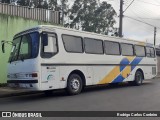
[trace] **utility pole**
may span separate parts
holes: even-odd
[[[156,35],[157,29],[158,28],[154,27],[154,47],[156,44]]]
[[[119,22],[119,37],[123,37],[122,33],[122,29],[123,21],[122,22],[123,16],[123,0],[120,0],[120,9]]]
[[[61,0],[62,8],[62,25],[64,25],[64,0]]]

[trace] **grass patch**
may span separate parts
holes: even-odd
[[[0,87],[6,87],[7,85],[7,83],[0,83]]]

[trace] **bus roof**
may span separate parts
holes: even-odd
[[[41,29],[46,28],[51,28],[65,30],[77,32],[82,33],[89,34],[93,35],[106,37],[111,38],[122,40],[130,41],[137,42],[147,45],[147,43],[143,41],[141,41],[125,38],[120,38],[118,37],[105,35],[91,32],[82,31],[70,28],[65,28],[60,26],[50,25],[39,25],[34,27],[33,27],[29,29],[27,29],[16,34],[15,37],[26,32],[33,31],[37,30],[43,28]]]

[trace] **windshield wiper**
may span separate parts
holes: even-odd
[[[15,51],[14,51],[12,56],[11,54],[11,58],[9,62],[11,63],[14,57],[15,60],[15,57],[18,57],[18,53],[16,56],[15,54],[18,50],[19,49],[15,49]]]
[[[24,62],[24,57],[21,53],[21,55],[19,55],[21,61]]]
[[[12,55],[9,61],[11,64],[12,60],[13,56]]]

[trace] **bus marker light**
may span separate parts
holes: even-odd
[[[62,76],[61,81],[65,81],[64,76],[63,78]]]
[[[32,73],[32,77],[38,77],[37,73]]]

